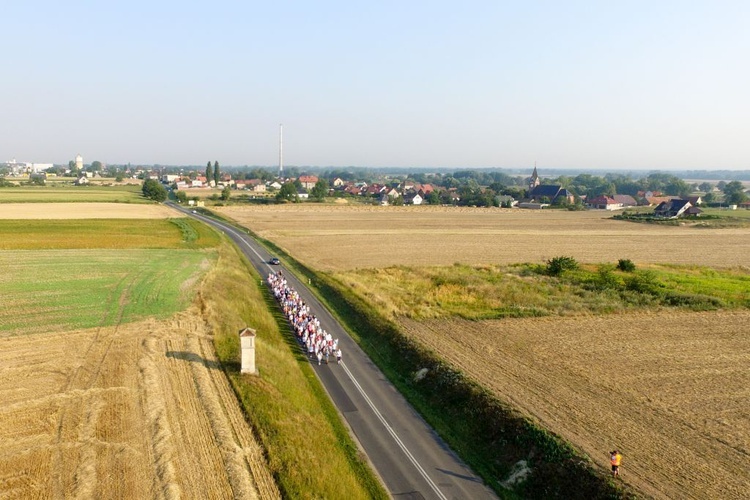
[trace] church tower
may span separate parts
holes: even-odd
[[[534,168],[534,169],[529,181],[529,191],[531,191],[536,187],[540,185],[540,180],[537,171],[536,162]]]

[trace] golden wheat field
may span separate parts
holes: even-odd
[[[750,311],[691,312],[670,310],[621,315],[530,318],[481,321],[398,319],[403,330],[523,413],[570,442],[604,470],[608,468],[608,451],[618,447],[624,456],[622,479],[653,498],[746,498],[750,489],[750,370]],[[492,263],[541,262],[558,255],[570,255],[583,262],[614,262],[625,257],[637,263],[674,263],[724,267],[749,265],[750,231],[633,224],[608,219],[609,213],[456,208],[450,207],[368,207],[287,205],[279,207],[221,208],[222,212],[276,243],[310,267],[332,271],[401,265],[414,266],[465,263]]]
[[[115,219],[146,219],[175,217],[177,212],[161,204],[94,203],[6,203],[0,205],[0,219],[94,219],[98,218]]]
[[[615,262],[619,259],[630,259],[637,263],[669,263],[730,267],[750,264],[750,229],[716,229],[685,226],[660,226],[611,220],[612,213],[599,211],[580,212],[419,206],[414,207],[344,206],[302,204],[289,204],[280,206],[216,207],[217,211],[234,219],[266,238],[275,242],[292,255],[314,268],[327,271],[385,267],[393,265],[445,265],[457,262],[473,264],[494,263],[542,262],[561,255],[571,256],[582,262]]]
[[[263,452],[253,436],[214,353],[212,341],[198,310],[187,310],[167,320],[150,319],[142,322],[77,331],[0,338],[0,444],[0,498],[276,498],[280,496],[266,465]]]

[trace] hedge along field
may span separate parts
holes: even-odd
[[[112,250],[93,249],[39,250],[35,251],[17,250],[0,252],[0,266],[4,271],[0,276],[0,336],[62,331],[111,325],[133,321],[152,315],[165,317],[183,309],[189,304],[193,296],[192,286],[216,258],[212,250],[131,249]]]
[[[218,235],[205,225],[188,218],[165,219],[96,219],[76,220],[72,219],[58,220],[0,220],[0,250],[71,249],[82,249],[97,248],[101,249],[148,248],[208,248],[218,245]]]
[[[0,189],[0,203],[47,203],[70,202],[105,202],[138,203],[153,203],[142,196],[140,185],[105,186],[63,186],[56,184],[52,186],[29,186],[9,187]]]

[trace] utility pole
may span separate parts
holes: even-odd
[[[283,124],[280,124],[279,129],[279,178],[283,180]]]

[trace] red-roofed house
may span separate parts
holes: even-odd
[[[317,176],[309,175],[301,175],[299,178],[300,184],[301,182],[302,187],[308,190],[314,188],[319,179]]]
[[[606,196],[602,195],[591,199],[592,200],[587,200],[587,205],[591,208],[595,209],[612,210],[617,210],[623,208],[623,204],[618,202],[613,198]]]

